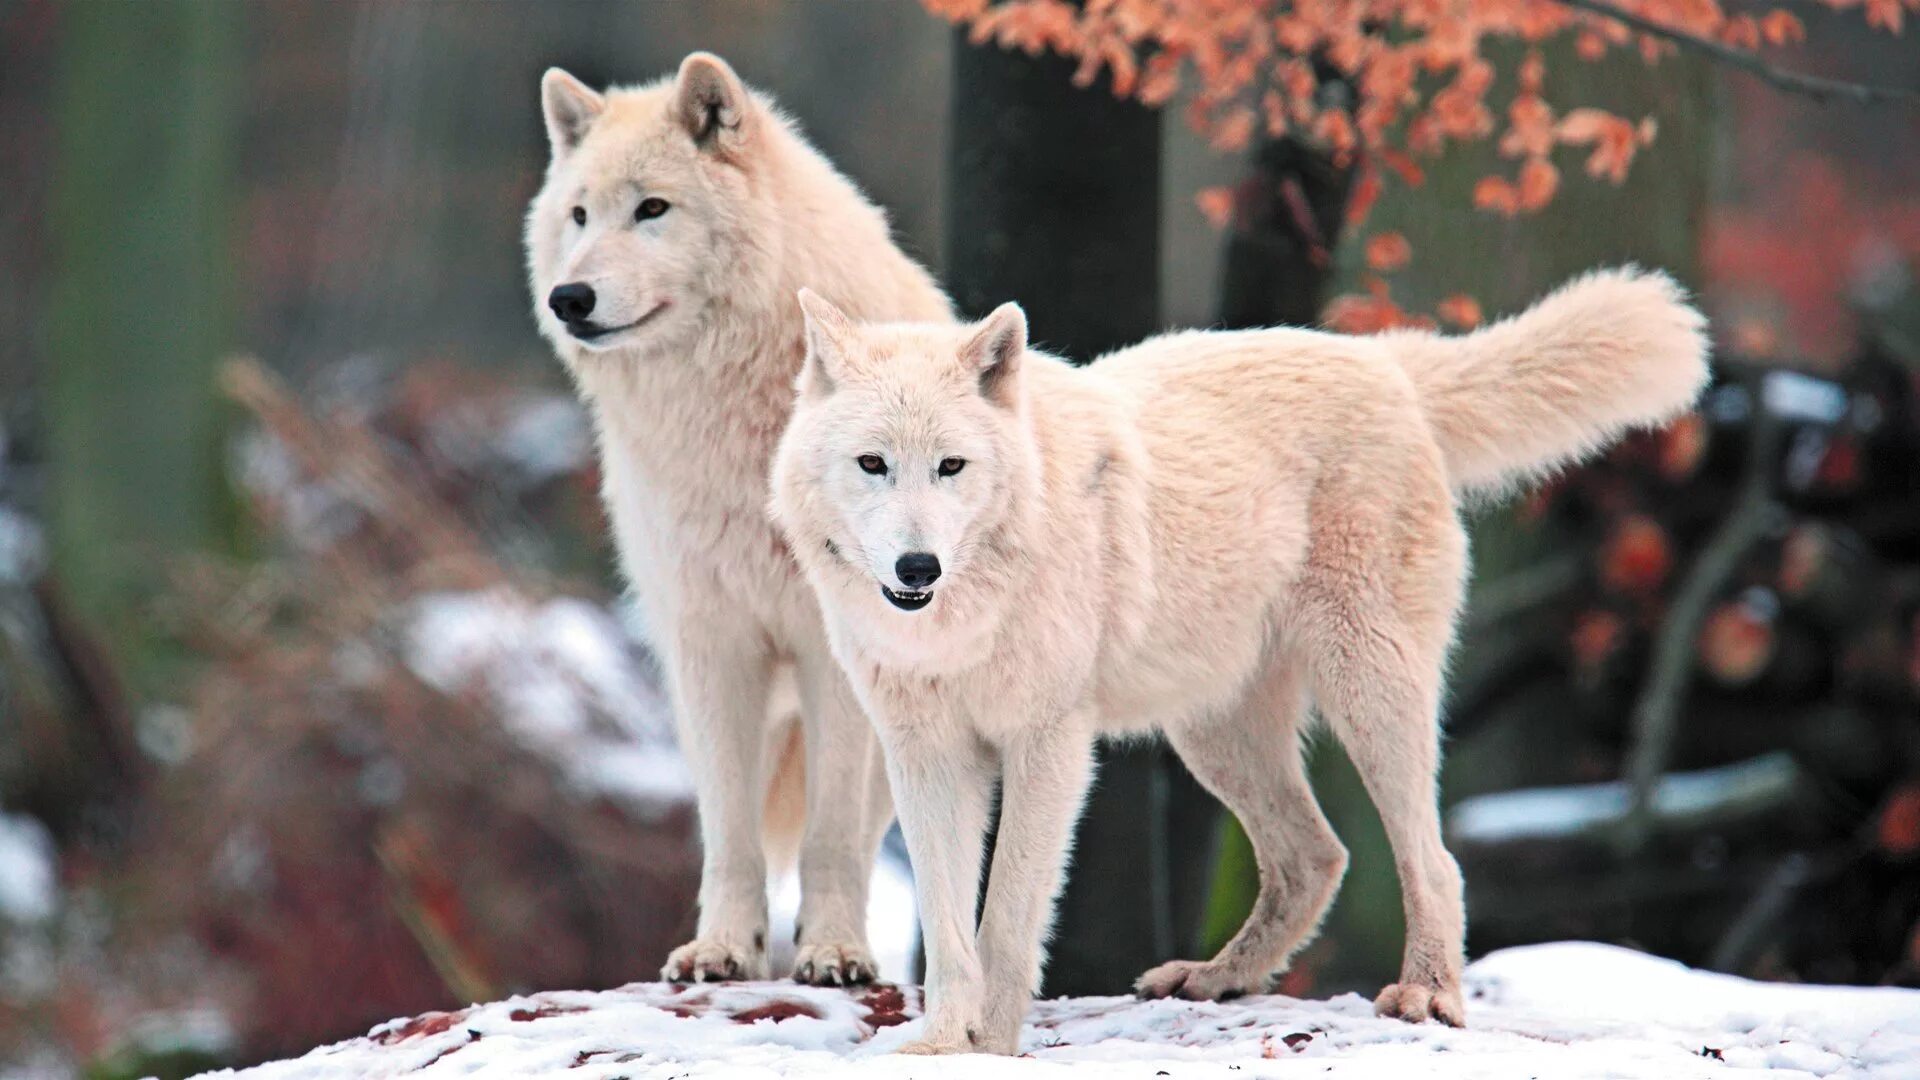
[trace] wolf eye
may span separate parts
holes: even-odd
[[[962,471],[967,463],[964,459],[956,457],[949,457],[942,460],[938,466],[938,474],[942,477],[951,477]]]
[[[661,198],[655,197],[649,197],[641,201],[635,210],[635,221],[644,221],[660,217],[669,210],[670,204]]]
[[[582,225],[586,224],[587,218],[587,213],[583,206],[576,206],[572,208],[571,215],[573,222],[577,225]]]
[[[872,475],[884,475],[887,471],[886,463],[879,455],[867,454],[857,458],[857,462],[863,471]]]

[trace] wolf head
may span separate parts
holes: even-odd
[[[549,69],[542,81],[542,104],[552,157],[543,189],[531,205],[526,223],[529,267],[538,325],[564,358],[621,350],[666,348],[685,340],[723,288],[739,288],[739,266],[761,223],[754,216],[768,211],[749,196],[756,156],[781,118],[747,89],[724,61],[710,53],[688,55],[674,78],[643,87],[598,93],[560,69]]]
[[[950,590],[958,592],[983,583],[972,579],[976,554],[1021,513],[1038,481],[1022,368],[1027,346],[1026,317],[1017,305],[1006,303],[978,324],[858,324],[810,290],[799,291],[806,322],[806,361],[798,382],[798,402],[774,464],[774,513],[811,566],[833,586],[910,613],[927,607]]]

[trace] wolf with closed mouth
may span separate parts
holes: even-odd
[[[872,319],[952,320],[945,294],[894,244],[883,214],[809,145],[793,124],[714,55],[687,56],[676,76],[635,88],[596,92],[557,68],[545,73],[541,95],[552,160],[525,224],[529,272],[539,326],[567,366],[593,417],[609,513],[624,569],[663,665],[684,751],[695,774],[703,852],[697,932],[664,966],[667,979],[766,977],[768,847],[797,840],[801,887],[796,978],[819,983],[866,980],[876,973],[865,935],[868,876],[892,813],[879,748],[826,644],[817,605],[767,514],[767,468],[792,404],[792,386],[804,355],[802,317],[791,298],[805,284]],[[799,694],[799,735],[769,706],[776,685],[789,680]],[[791,788],[804,775],[804,798]]]
[[[1408,331],[1356,338],[1300,329],[1171,333],[1077,368],[1028,348],[1023,313],[1009,303],[975,326],[858,323],[820,295],[801,293],[810,346],[793,419],[774,462],[774,512],[820,598],[834,649],[879,731],[920,894],[930,1013],[918,1052],[1012,1051],[1033,990],[1097,736],[1160,732],[1244,825],[1260,866],[1259,896],[1243,928],[1211,961],[1171,961],[1140,976],[1141,995],[1218,999],[1260,989],[1314,933],[1348,859],[1307,785],[1300,748],[1310,704],[1354,759],[1391,839],[1408,925],[1401,975],[1375,1001],[1383,1015],[1464,1023],[1461,875],[1442,842],[1436,803],[1437,710],[1468,564],[1458,498],[1565,464],[1627,429],[1667,420],[1691,404],[1708,376],[1703,321],[1668,277],[1628,269],[1582,277],[1518,316],[1458,338]],[[974,924],[983,835],[996,771],[1003,801],[986,902]]]

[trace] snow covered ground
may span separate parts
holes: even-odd
[[[547,1077],[592,1080],[722,1077],[892,1078],[1160,1077],[1535,1078],[1705,1078],[1742,1076],[1920,1078],[1920,991],[1755,984],[1607,946],[1567,943],[1501,951],[1471,965],[1469,1028],[1457,1030],[1375,1019],[1367,1002],[1354,994],[1319,1002],[1270,995],[1223,1004],[1093,998],[1039,1002],[1030,1013],[1019,1059],[906,1057],[888,1052],[917,1033],[918,991],[881,987],[843,991],[764,983],[679,988],[646,982],[604,992],[555,992],[389,1023],[360,1038],[227,1076],[249,1080],[337,1080],[404,1076]]]

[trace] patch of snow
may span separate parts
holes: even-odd
[[[915,976],[914,961],[919,940],[916,896],[913,880],[903,849],[895,850],[895,831],[877,859],[870,880],[866,937],[881,975],[890,979],[905,980]],[[793,938],[801,896],[798,874],[788,873],[771,884],[769,910],[770,966],[775,972],[790,970],[795,952]]]
[[[1553,838],[1592,831],[1623,820],[1631,808],[1631,790],[1624,781],[1511,791],[1461,799],[1448,813],[1448,834],[1456,839],[1481,843]],[[1656,785],[1651,806],[1658,817],[1683,820],[1731,803],[1755,799],[1798,782],[1799,772],[1790,755],[1778,753],[1727,766],[1663,776]]]
[[[24,815],[0,813],[0,918],[22,923],[44,922],[55,914],[58,906],[58,886],[54,859],[55,851],[51,836],[38,820]]]
[[[358,525],[362,513],[330,483],[310,481],[290,448],[282,441],[262,431],[253,431],[234,439],[230,445],[230,471],[246,489],[278,506],[284,534],[297,546],[306,551],[323,550]]]
[[[1788,420],[1829,424],[1837,422],[1846,412],[1849,404],[1846,389],[1838,383],[1793,371],[1777,370],[1766,373],[1762,385],[1763,400],[1769,410]]]
[[[517,405],[498,437],[501,454],[513,463],[529,484],[538,484],[581,469],[588,463],[593,448],[586,414],[574,397],[556,395],[526,395]]]
[[[674,743],[670,711],[660,689],[646,673],[623,627],[615,617],[587,601],[567,597],[533,600],[507,589],[432,594],[416,601],[406,628],[406,663],[420,678],[444,692],[484,694],[522,743],[558,764],[578,791],[622,798],[643,809],[660,809],[692,800],[692,778]]]
[[[44,538],[40,526],[26,515],[0,504],[0,582],[23,584],[36,579],[44,568],[46,554]]]
[[[1459,1030],[1376,1018],[1368,1001],[1351,993],[1325,1002],[1264,995],[1221,1004],[1091,997],[1038,1002],[1030,1012],[1017,1059],[970,1056],[930,1059],[891,1053],[920,1034],[918,991],[911,988],[820,989],[773,982],[684,987],[642,982],[604,992],[554,992],[382,1024],[367,1036],[316,1050],[301,1058],[218,1075],[238,1080],[339,1080],[413,1075],[644,1080],[695,1077],[1007,1080],[1047,1076],[1277,1078],[1334,1076],[1364,1080],[1413,1077],[1706,1078],[1725,1076],[1910,1078],[1920,1076],[1920,992],[1751,983],[1608,946],[1570,943],[1497,952],[1468,968],[1469,1027]]]
[[[904,854],[883,849],[870,881],[867,926],[868,941],[881,972],[891,978],[908,979],[916,975],[913,963],[919,940],[917,902],[913,878]]]
[[[198,1052],[210,1055],[232,1054],[237,1040],[230,1019],[218,1007],[202,1006],[142,1014],[134,1020],[122,1041],[127,1047],[136,1048],[145,1056]]]

